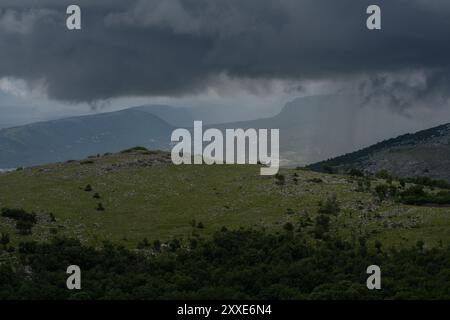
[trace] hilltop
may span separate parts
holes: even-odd
[[[346,172],[352,168],[356,168],[369,173],[375,173],[384,170],[398,177],[407,177],[422,176],[434,179],[439,179],[450,181],[450,124],[446,124],[411,134],[406,134],[392,139],[386,140],[358,151],[324,161],[308,166],[314,170],[323,171],[325,167],[331,167],[338,172]]]
[[[56,235],[74,237],[85,243],[96,245],[106,240],[133,248],[144,239],[167,241],[175,238],[184,239],[199,235],[207,237],[223,227],[233,230],[243,227],[280,233],[285,228],[294,228],[314,238],[317,231],[317,219],[321,211],[329,211],[328,233],[355,241],[362,235],[372,241],[379,240],[391,246],[413,245],[420,239],[429,247],[450,242],[448,230],[450,216],[448,208],[407,206],[388,200],[380,201],[374,192],[376,185],[385,183],[382,179],[371,178],[367,186],[361,188],[358,179],[353,177],[320,173],[300,169],[282,169],[279,175],[272,177],[259,176],[259,166],[237,165],[191,165],[173,166],[168,153],[136,148],[124,152],[93,157],[80,161],[72,161],[28,168],[12,172],[0,174],[0,207],[15,209],[21,208],[30,213],[35,213],[37,222],[31,229],[31,235],[21,235],[16,228],[16,220],[6,217],[0,217],[0,233],[9,234],[14,244],[29,239],[45,241]]]

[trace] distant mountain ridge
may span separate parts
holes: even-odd
[[[150,113],[136,109],[128,109],[114,112],[68,118],[37,123],[0,130],[0,168],[10,168],[22,166],[29,166],[52,162],[83,158],[93,154],[109,152],[116,152],[132,146],[141,145],[153,149],[167,150],[170,145],[170,137],[173,127],[162,119]]]
[[[316,163],[309,166],[312,170],[323,171],[325,166],[329,166],[340,172],[345,172],[352,168],[356,168],[367,172],[374,173],[381,170],[385,170],[397,176],[402,177],[424,176],[436,179],[441,179],[450,181],[450,123],[409,134],[402,135],[395,138],[386,140],[366,148],[334,158]]]
[[[268,129],[280,129],[280,158],[282,166],[291,166],[306,165],[339,156],[371,145],[377,142],[425,126],[412,123],[405,125],[404,118],[390,113],[388,118],[382,108],[370,108],[351,97],[343,95],[324,95],[298,98],[286,104],[282,110],[274,116],[266,118],[258,118],[255,114],[255,120],[214,124],[212,114],[204,111],[204,107],[183,108],[164,105],[144,105],[119,111],[41,122],[0,130],[0,169],[37,165],[52,162],[81,159],[90,155],[108,152],[115,152],[138,145],[153,149],[169,150],[172,145],[170,140],[171,134],[175,128],[192,128],[194,120],[202,120],[205,129],[213,127],[221,130],[241,128]]]

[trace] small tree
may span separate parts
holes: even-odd
[[[334,169],[331,165],[327,164],[326,163],[323,167],[323,170],[325,173],[332,174],[334,173]]]
[[[2,232],[0,239],[0,244],[4,245],[2,246],[5,247],[10,243],[10,239],[9,234],[3,233]]]
[[[288,232],[292,232],[294,229],[294,227],[292,223],[291,222],[287,222],[283,227],[283,229],[287,231]]]
[[[326,200],[325,203],[321,204],[320,203],[319,213],[328,214],[336,214],[340,212],[340,208],[335,195],[333,195]]]
[[[162,251],[161,250],[161,244],[160,240],[155,240],[153,243],[153,249],[158,252]]]
[[[19,220],[16,224],[16,228],[21,235],[27,235],[31,234],[31,230],[33,226],[33,223],[28,221]]]
[[[278,185],[284,185],[285,183],[285,176],[282,174],[277,173],[275,176],[277,186]]]
[[[375,247],[377,251],[378,254],[381,254],[382,252],[382,243],[378,240],[376,240],[375,243]]]

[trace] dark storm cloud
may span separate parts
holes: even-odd
[[[425,96],[448,91],[450,62],[450,3],[446,0],[399,0],[381,1],[347,0],[133,0],[126,1],[113,0],[43,0],[38,2],[29,0],[3,0],[0,4],[0,76],[23,79],[31,84],[36,81],[45,80],[51,98],[72,101],[90,101],[128,95],[176,95],[199,92],[215,82],[216,75],[225,74],[232,78],[315,80],[319,79],[342,79],[365,76],[372,80],[370,86],[377,90],[391,90],[393,81],[383,82],[379,74],[395,75],[400,73],[419,72],[425,77],[418,94]],[[65,10],[68,4],[78,3],[82,7],[83,31],[71,32],[65,29]],[[366,7],[372,3],[382,7],[382,31],[368,31],[365,26]]]

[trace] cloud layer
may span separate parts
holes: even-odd
[[[65,8],[75,1],[57,0],[43,0],[38,2],[29,0],[3,0],[0,5],[0,78],[15,78],[23,80],[29,85],[44,82],[50,98],[67,101],[86,102],[124,96],[155,95],[177,96],[201,92],[223,77],[264,81],[268,79],[307,80],[345,80],[366,79],[361,89],[370,98],[374,94],[400,99],[399,105],[407,105],[407,100],[434,97],[443,100],[448,99],[450,80],[450,2],[446,0],[414,0],[376,1],[382,9],[382,31],[370,31],[365,28],[366,8],[374,1],[358,0],[197,0],[77,0],[82,9],[83,30],[74,32],[65,28]]]

